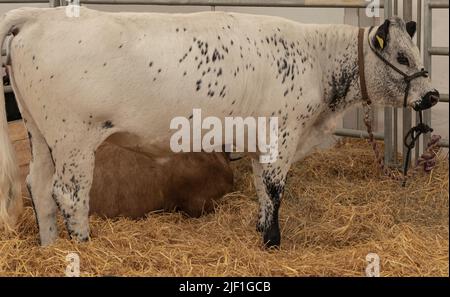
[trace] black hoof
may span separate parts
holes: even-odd
[[[279,248],[281,239],[279,228],[278,226],[272,226],[264,233],[263,237],[264,245],[266,248],[270,248],[274,247],[275,248]]]
[[[80,234],[76,232],[72,231],[69,230],[69,236],[71,240],[75,240],[79,242],[80,243],[88,242],[90,238],[89,235],[83,236]]]

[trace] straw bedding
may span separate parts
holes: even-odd
[[[197,219],[188,218],[181,213],[151,213],[145,220],[133,221],[127,219],[107,220],[95,217],[91,218],[92,239],[88,243],[78,244],[69,240],[61,221],[59,219],[60,237],[54,245],[44,248],[38,247],[36,226],[33,210],[27,207],[15,234],[0,233],[0,276],[63,276],[68,263],[65,258],[70,251],[80,255],[81,276],[280,276],[363,276],[367,263],[365,258],[368,253],[378,253],[381,263],[381,276],[449,276],[449,226],[448,155],[440,156],[438,166],[428,175],[422,173],[409,182],[406,188],[381,176],[373,161],[373,153],[364,141],[346,140],[330,149],[316,152],[292,168],[282,205],[280,219],[282,234],[282,246],[280,250],[265,250],[261,248],[261,237],[256,231],[257,203],[253,186],[249,159],[244,159],[232,164],[235,170],[235,191],[223,198],[216,207],[216,212]]]

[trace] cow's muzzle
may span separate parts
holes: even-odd
[[[440,95],[438,91],[434,90],[435,91],[428,92],[424,97],[417,101],[413,104],[413,109],[416,111],[420,111],[425,110],[430,108],[438,103],[440,99]]]

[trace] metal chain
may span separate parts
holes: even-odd
[[[412,177],[418,173],[421,167],[425,172],[429,172],[435,167],[436,163],[436,157],[440,149],[439,144],[438,146],[441,136],[433,134],[423,154],[417,159],[415,166],[411,169],[407,175],[402,175],[399,171],[395,171],[385,165],[383,156],[381,153],[373,134],[373,131],[371,117],[371,113],[372,109],[370,104],[364,103],[365,108],[365,112],[364,121],[369,136],[368,141],[372,148],[374,152],[375,158],[378,165],[383,174],[393,180],[405,183],[407,179]]]

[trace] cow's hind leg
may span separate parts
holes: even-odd
[[[30,172],[27,177],[26,184],[31,196],[36,218],[38,224],[40,241],[41,245],[46,245],[50,244],[56,239],[57,235],[56,217],[57,207],[51,195],[52,187],[52,179],[55,169],[51,153],[43,136],[31,120],[27,120],[26,125],[28,131],[32,154],[32,159],[30,163]]]
[[[107,136],[100,136],[96,135],[96,137],[81,137],[59,144],[55,156],[55,174],[53,178],[53,186],[52,195],[63,215],[68,232],[71,238],[75,238],[79,241],[87,241],[89,238],[89,224],[88,220],[89,208],[89,194],[93,179],[93,175],[95,159],[95,151]]]

